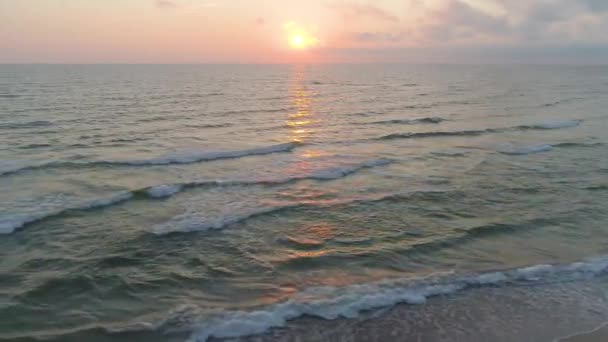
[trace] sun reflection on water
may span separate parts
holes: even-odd
[[[295,109],[287,115],[287,119],[285,124],[289,129],[289,140],[296,142],[306,142],[315,133],[315,129],[311,126],[319,122],[313,110],[313,99],[312,94],[306,84],[306,71],[305,67],[299,66],[294,68],[290,85],[289,94],[292,106]]]

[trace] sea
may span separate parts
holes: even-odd
[[[0,341],[550,341],[598,326],[608,318],[608,66],[519,65],[0,65]]]

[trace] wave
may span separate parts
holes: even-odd
[[[49,144],[43,143],[40,144],[34,143],[26,145],[17,147],[19,149],[33,149],[50,147],[53,145]]]
[[[251,109],[235,110],[229,111],[217,112],[217,114],[226,115],[248,114],[255,113],[273,113],[288,112],[294,108],[292,107],[284,107],[283,108],[279,108],[257,109]]]
[[[356,123],[360,125],[381,124],[437,124],[447,120],[439,117],[424,117],[426,118],[410,119],[401,119],[385,120],[370,122]]]
[[[483,130],[475,130],[453,131],[438,131],[428,132],[406,133],[396,133],[382,136],[375,139],[380,140],[405,139],[410,139],[432,137],[440,137],[463,136],[476,136],[481,135],[487,133],[495,132],[499,132],[499,130],[493,129],[487,129]]]
[[[562,99],[551,102],[546,103],[540,106],[543,107],[554,107],[561,104],[570,102],[578,100],[582,100],[586,98],[583,97],[574,97],[570,98]]]
[[[25,226],[31,224],[54,217],[60,216],[69,212],[76,211],[81,211],[104,208],[129,200],[133,197],[133,193],[129,192],[123,192],[111,197],[93,200],[73,207],[58,209],[51,211],[28,214],[0,217],[0,234],[11,234],[16,230]]]
[[[166,222],[158,225],[152,228],[152,233],[159,235],[164,235],[174,233],[202,232],[212,230],[221,230],[250,219],[295,209],[333,207],[361,203],[371,203],[385,201],[392,201],[409,200],[419,196],[433,196],[437,194],[445,194],[445,191],[417,191],[409,193],[395,193],[355,197],[344,199],[339,199],[315,201],[309,201],[287,202],[271,206],[252,209],[248,211],[232,213],[218,217],[212,218],[207,217],[199,213],[186,213],[178,215]]]
[[[295,142],[281,144],[244,150],[213,152],[184,152],[167,155],[155,158],[145,159],[121,160],[102,160],[83,162],[61,161],[43,161],[36,164],[29,164],[23,165],[16,162],[6,163],[4,167],[0,168],[0,175],[4,175],[11,174],[23,171],[54,167],[77,167],[100,166],[152,166],[157,165],[188,164],[225,159],[234,159],[248,156],[272,154],[282,152],[289,152],[302,144]]]
[[[305,250],[310,249],[315,249],[323,246],[324,242],[319,240],[312,239],[300,237],[285,236],[277,239],[278,243],[292,247],[297,249],[301,249]]]
[[[193,305],[183,306],[177,309],[160,322],[141,324],[155,330],[166,331],[192,331],[190,341],[203,342],[211,338],[233,338],[261,334],[272,328],[283,327],[291,320],[305,316],[310,316],[328,320],[334,320],[340,318],[354,318],[364,311],[389,307],[402,303],[413,305],[424,304],[428,298],[440,295],[452,294],[460,291],[483,286],[529,285],[582,279],[603,274],[608,270],[608,257],[604,256],[579,262],[561,265],[543,264],[507,270],[470,274],[446,274],[434,275],[424,278],[398,278],[363,284],[358,284],[342,287],[327,286],[308,288],[295,294],[288,300],[277,304],[259,307],[251,311],[224,311],[210,313],[204,309]]]
[[[169,197],[183,190],[195,187],[218,186],[243,186],[266,185],[277,185],[286,184],[302,180],[314,180],[321,181],[334,180],[348,176],[364,169],[388,165],[394,160],[386,159],[378,159],[355,164],[356,165],[329,168],[316,171],[309,174],[283,178],[273,178],[250,180],[223,180],[201,181],[167,184],[136,190],[135,193],[144,193],[153,198],[160,198]]]
[[[324,180],[332,180],[344,177],[352,174],[364,169],[368,168],[372,168],[386,165],[390,164],[394,161],[390,159],[379,159],[365,162],[351,166],[343,167],[338,167],[317,171],[312,174],[308,176],[299,177],[299,179],[303,179]]]
[[[24,129],[42,127],[47,127],[52,126],[55,124],[52,122],[43,120],[39,120],[37,121],[26,122],[18,123],[6,123],[0,124],[0,129]]]
[[[459,228],[440,237],[427,237],[421,240],[422,242],[409,243],[411,237],[422,237],[419,231],[404,231],[389,237],[378,238],[374,237],[356,240],[331,239],[326,242],[330,244],[345,245],[373,245],[378,242],[394,244],[393,247],[382,246],[381,253],[389,252],[404,256],[425,254],[466,244],[478,238],[492,237],[498,235],[545,227],[554,224],[558,224],[562,220],[545,218],[535,218],[517,223],[490,223],[464,228]],[[350,262],[361,257],[373,255],[380,250],[374,249],[368,249],[357,251],[353,251],[348,254],[330,251],[317,255],[303,255],[278,261],[276,266],[287,269],[310,267],[320,265],[335,264],[341,262]],[[389,201],[410,200],[428,194],[417,192],[408,195],[404,194],[375,199],[369,202],[391,200]],[[401,241],[402,237],[406,237],[408,242]]]
[[[164,185],[156,186],[145,189],[145,193],[152,198],[164,198],[169,197],[181,191],[184,186],[180,184],[174,184],[172,185]]]
[[[365,112],[361,112],[347,113],[343,115],[350,116],[365,116],[363,117],[372,116],[378,116],[384,114],[385,114],[385,112],[375,111],[363,111]]]
[[[322,201],[316,202],[312,201],[292,202],[266,207],[259,208],[239,213],[231,213],[220,217],[210,218],[197,213],[187,213],[178,215],[166,222],[153,227],[152,232],[158,235],[163,235],[171,233],[176,233],[199,232],[213,230],[220,230],[256,217],[274,214],[285,210],[309,207],[316,207],[336,205],[341,205],[369,200],[364,198],[355,198],[347,200]],[[375,163],[363,163],[356,167],[346,168],[340,168],[318,172],[306,177],[299,177],[289,178],[279,181],[229,182],[231,183],[197,183],[200,184],[221,184],[240,185],[277,184],[285,183],[303,179],[326,180],[331,180],[341,178],[367,167],[372,167],[378,165],[385,165],[386,163],[377,162]],[[169,187],[164,190],[157,190],[159,196],[166,194],[169,196],[177,191],[177,188]],[[379,198],[369,199],[372,201],[393,197],[396,195],[393,194]]]
[[[509,150],[504,150],[498,152],[509,155],[525,155],[550,151],[553,149],[553,146],[549,144],[543,144],[541,145],[535,145],[518,148]]]
[[[490,128],[478,130],[446,131],[416,132],[400,133],[388,134],[374,139],[376,140],[408,139],[434,137],[470,136],[477,136],[492,133],[501,133],[522,130],[544,130],[569,128],[578,126],[583,121],[579,120],[571,120],[567,121],[562,121],[542,123],[531,125],[524,125],[502,128]]]
[[[229,123],[225,123],[221,124],[189,124],[185,125],[185,127],[192,128],[202,128],[200,129],[209,128],[224,128],[233,126],[233,124]]]
[[[580,125],[582,121],[583,120],[568,120],[564,121],[559,121],[542,123],[536,124],[529,126],[518,126],[524,129],[558,129],[575,127]]]
[[[527,146],[511,149],[507,149],[499,150],[499,152],[504,154],[511,155],[525,155],[538,153],[550,151],[556,148],[564,148],[587,147],[593,147],[602,145],[602,143],[585,143],[567,142],[562,143],[550,144],[542,144]]]
[[[247,220],[256,217],[280,212],[287,209],[296,208],[301,205],[294,203],[288,204],[256,209],[249,212],[232,214],[227,215],[217,218],[208,218],[201,215],[188,213],[177,216],[165,223],[153,227],[152,232],[157,235],[165,235],[171,233],[177,233],[200,232],[211,230],[220,230],[224,228]]]
[[[572,147],[595,147],[604,145],[605,144],[600,142],[588,143],[568,142],[562,142],[564,143],[560,143],[552,144],[552,146],[557,147],[569,148]]]
[[[608,185],[594,185],[592,186],[588,186],[583,189],[587,190],[594,191],[608,190]]]
[[[506,287],[511,286],[522,287],[581,280],[604,275],[608,272],[608,256],[601,256],[567,264],[539,264],[516,268],[473,273],[461,273],[447,272],[434,274],[424,277],[392,278],[366,283],[343,286],[321,286],[304,288],[294,294],[287,300],[273,304],[256,306],[247,310],[212,310],[192,304],[185,304],[175,308],[159,320],[152,320],[148,317],[124,323],[93,325],[50,333],[44,337],[52,341],[81,340],[85,337],[102,336],[132,339],[140,334],[150,337],[150,333],[186,339],[191,342],[205,342],[212,339],[230,339],[267,333],[269,330],[287,326],[288,322],[307,316],[325,320],[348,319],[357,318],[363,312],[388,308],[401,304],[410,305],[422,305],[430,298],[443,295],[453,295],[460,292],[483,287]],[[31,339],[29,334],[19,335],[19,339]]]
[[[93,162],[98,164],[125,165],[137,166],[148,165],[192,164],[193,163],[223,159],[231,159],[257,155],[263,155],[281,152],[288,152],[300,145],[300,143],[290,142],[292,143],[287,143],[252,149],[232,151],[212,152],[185,152],[168,155],[162,157],[138,160],[112,161],[103,161]]]
[[[211,186],[245,186],[266,185],[271,186],[285,184],[302,180],[313,180],[324,181],[333,180],[345,177],[364,169],[390,164],[393,160],[385,159],[379,159],[360,163],[352,166],[331,168],[320,170],[310,174],[285,178],[273,179],[247,180],[232,180],[224,181],[220,180],[210,181],[201,181],[160,185],[129,191],[124,191],[106,199],[95,200],[78,205],[49,212],[45,212],[28,215],[17,215],[10,217],[0,218],[0,234],[9,234],[13,232],[17,229],[33,223],[48,219],[73,211],[79,211],[100,208],[122,203],[139,196],[142,196],[146,198],[157,199],[170,197],[188,188]],[[233,223],[229,217],[218,229],[224,226],[233,224],[257,215],[256,213],[251,213]],[[213,223],[211,226],[216,225],[220,223]],[[202,230],[211,229],[202,227]]]

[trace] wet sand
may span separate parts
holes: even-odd
[[[559,342],[603,342],[608,341],[608,324],[605,324],[592,331],[584,333],[576,334],[572,336],[559,340]]]
[[[211,339],[215,342],[388,342],[396,341],[419,342],[608,342],[608,275],[603,277],[578,281],[532,285],[484,286],[430,299],[423,305],[399,305],[389,308],[367,312],[351,319],[324,320],[312,317],[303,317],[289,322],[285,328],[274,329],[265,334],[234,339]],[[55,337],[0,339],[4,341],[32,342],[36,341],[71,342],[83,341],[100,342],[180,342],[188,340],[188,333],[166,334],[150,331],[137,331],[109,334],[100,329],[88,329],[80,332],[67,333],[63,332]]]
[[[398,305],[392,308],[367,313],[358,318],[327,321],[310,317],[294,320],[286,328],[276,329],[265,335],[243,338],[236,341],[257,342],[272,342],[321,341],[325,342],[404,341],[438,342],[443,341],[466,342],[529,342],[557,341],[567,336],[573,336],[561,341],[572,342],[591,342],[608,341],[608,327],[592,333],[576,336],[577,332],[588,332],[608,322],[608,277],[581,281],[531,286],[481,287],[452,295],[433,298],[423,305]]]

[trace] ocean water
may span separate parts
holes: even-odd
[[[608,67],[542,66],[422,66],[388,65],[269,66],[170,66],[136,65],[60,66],[4,66],[0,66],[0,340],[193,341],[261,334],[305,316],[323,320],[352,319],[368,311],[405,303],[415,306],[437,296],[461,296],[482,286],[507,291],[601,277],[608,269]]]

